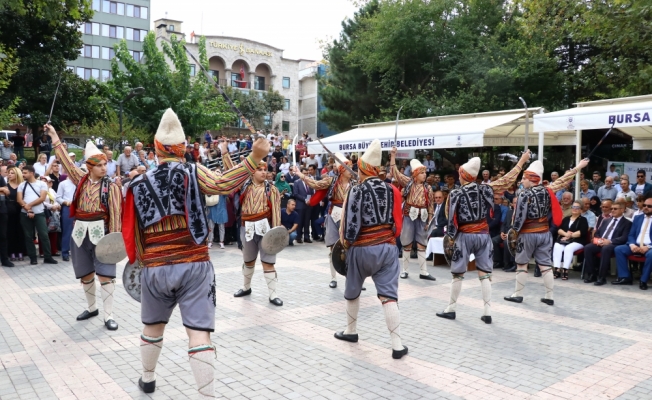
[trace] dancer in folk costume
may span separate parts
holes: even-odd
[[[87,142],[84,154],[88,173],[77,167],[60,140],[54,128],[47,124],[44,129],[52,139],[55,154],[68,173],[68,178],[77,186],[70,208],[70,217],[76,219],[73,229],[70,246],[73,267],[77,279],[81,280],[89,307],[76,320],[85,320],[98,315],[96,293],[95,274],[100,282],[105,325],[108,330],[118,330],[118,325],[113,317],[113,307],[116,271],[116,265],[102,263],[95,257],[95,245],[108,233],[121,232],[121,214],[122,196],[119,188],[106,174],[108,157],[98,149],[92,141]]]
[[[234,191],[253,174],[261,160],[269,152],[269,143],[262,139],[254,143],[252,152],[238,167],[220,174],[214,173],[202,165],[184,161],[185,139],[183,129],[175,113],[169,108],[163,116],[154,139],[154,144],[159,163],[157,167],[133,179],[129,185],[125,201],[123,220],[123,235],[130,263],[139,261],[143,268],[141,274],[141,317],[144,327],[141,337],[141,352],[143,372],[138,384],[145,393],[152,393],[156,387],[156,364],[162,349],[164,329],[176,305],[180,307],[182,321],[189,338],[189,360],[197,385],[200,398],[215,398],[213,382],[215,351],[209,335],[214,331],[216,302],[214,269],[209,256],[206,240],[209,232],[205,204],[205,195],[227,195]],[[229,154],[225,144],[221,143],[222,154]]]
[[[260,255],[264,275],[269,291],[269,302],[277,306],[282,306],[283,302],[276,293],[278,278],[275,268],[276,254],[267,254],[261,246],[263,236],[270,229],[281,225],[280,206],[280,194],[272,182],[266,181],[267,169],[265,164],[261,164],[250,179],[246,181],[242,187],[240,198],[242,225],[239,232],[243,248],[243,255],[244,261],[242,269],[244,280],[243,288],[234,293],[234,297],[242,297],[252,294],[251,281],[254,273],[256,258]]]
[[[512,228],[518,235],[515,259],[517,265],[515,291],[511,296],[504,297],[505,300],[518,303],[523,302],[523,291],[527,278],[527,270],[530,259],[534,258],[541,271],[545,288],[545,297],[540,301],[549,305],[554,305],[553,292],[554,281],[551,256],[553,244],[548,217],[552,211],[553,225],[561,226],[562,216],[562,211],[555,194],[574,178],[578,172],[588,164],[588,160],[584,159],[576,167],[545,187],[542,184],[544,168],[540,161],[536,161],[525,171],[521,182],[524,188],[519,194],[514,212],[514,220]]]
[[[377,289],[378,297],[382,304],[392,344],[392,358],[399,359],[408,353],[408,348],[402,344],[400,333],[400,315],[398,307],[398,278],[400,270],[396,240],[400,233],[402,223],[401,196],[400,191],[377,177],[381,163],[381,146],[379,140],[374,140],[365,153],[358,161],[358,168],[360,183],[350,189],[343,205],[343,214],[340,229],[340,241],[347,250],[346,258],[347,272],[344,296],[347,301],[347,328],[334,334],[337,339],[352,342],[358,342],[357,323],[359,308],[359,298],[364,280],[371,277]]]
[[[477,184],[476,180],[481,164],[480,158],[474,157],[459,168],[461,187],[452,191],[447,200],[446,208],[448,220],[447,235],[454,239],[454,246],[450,262],[453,277],[451,288],[449,306],[441,313],[436,313],[438,317],[449,319],[456,319],[456,303],[462,287],[464,275],[467,271],[470,254],[474,255],[482,292],[484,307],[484,312],[481,320],[490,325],[492,321],[490,306],[491,296],[491,277],[493,270],[493,245],[486,216],[493,216],[494,203],[493,199],[494,193],[502,193],[515,182],[524,165],[530,159],[530,152],[526,151],[515,167],[504,176],[488,184]]]
[[[425,252],[428,240],[428,227],[434,215],[434,199],[432,189],[426,183],[426,167],[417,159],[411,160],[410,165],[412,178],[407,177],[397,169],[395,158],[397,150],[394,146],[391,151],[390,166],[392,170],[392,175],[403,190],[403,229],[401,233],[400,240],[403,250],[403,268],[400,277],[404,279],[408,278],[410,254],[412,247],[415,242],[417,246],[417,254],[420,270],[419,278],[432,281],[437,280],[427,271]]]
[[[325,176],[319,181],[314,180],[297,170],[296,172],[303,182],[316,191],[315,195],[311,196],[310,205],[315,206],[325,199],[330,203],[328,214],[325,219],[325,225],[326,231],[325,238],[325,244],[332,253],[332,246],[336,243],[339,238],[339,229],[344,199],[352,183],[352,175],[338,160],[343,161],[349,168],[353,165],[342,153],[335,153],[336,158],[337,177]],[[329,253],[331,280],[329,285],[332,289],[337,287],[336,273]]]

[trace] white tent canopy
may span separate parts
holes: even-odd
[[[397,149],[405,150],[443,148],[447,149],[467,147],[498,146],[523,146],[525,130],[525,109],[492,112],[403,120],[399,121],[398,130]],[[354,129],[322,139],[323,144],[332,152],[363,152],[374,139],[380,139],[384,151],[389,149],[393,146],[395,131],[395,121],[359,125]],[[533,115],[545,111],[541,108],[530,108],[529,145],[534,145],[538,142],[542,150],[544,144],[548,146],[575,145],[575,132],[557,133],[546,135],[543,141],[537,138],[537,134],[533,129]],[[319,142],[313,141],[308,144],[308,153],[313,154],[321,154],[325,152]]]
[[[598,129],[607,129],[611,126],[632,137],[634,150],[645,150],[652,149],[652,95],[651,95],[577,103],[575,108],[544,114],[539,114],[534,117],[534,131],[553,132],[560,134],[571,132],[579,132],[583,130]]]

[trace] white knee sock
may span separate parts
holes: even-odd
[[[269,292],[269,299],[272,300],[278,297],[276,291],[278,280],[277,275],[275,270],[273,271],[265,271],[264,274],[265,280],[266,280]]]
[[[359,301],[359,297],[354,300],[347,300],[347,306],[346,310],[347,314],[347,327],[344,332],[344,334],[357,334],[357,321],[360,305]]]
[[[482,294],[484,305],[484,316],[491,316],[491,304],[490,306],[492,289],[490,280],[492,275],[488,274],[480,277]]]
[[[244,278],[244,286],[243,288],[245,291],[250,289],[251,287],[251,281],[255,270],[255,266],[250,267],[243,264],[242,269],[243,274]]]
[[[456,312],[456,303],[462,287],[462,283],[464,278],[463,276],[454,276],[451,284],[450,299],[449,304],[444,312],[448,313],[449,312]]]
[[[403,272],[406,272],[407,274],[409,267],[409,263],[411,250],[403,248]]]
[[[386,322],[390,335],[393,350],[403,350],[403,346],[401,341],[400,332],[400,315],[398,307],[397,302],[393,300],[390,300],[383,303],[383,308],[385,316]]]
[[[101,282],[101,290],[103,302],[104,317],[104,321],[108,321],[109,319],[113,319],[112,313],[113,309],[114,293],[115,288],[115,284],[113,280],[107,282]]]
[[[426,260],[425,251],[417,251],[418,260],[420,269],[420,274],[423,275],[429,275],[426,264]]]
[[[156,338],[149,337],[142,334],[141,337],[140,349],[143,368],[142,380],[147,383],[156,380],[155,368],[162,349],[163,341],[163,336]]]
[[[329,252],[329,261],[331,276],[331,281],[336,281],[337,273],[335,269],[334,268],[331,256],[332,255],[332,251],[330,254]]]
[[[196,381],[200,399],[207,398],[215,398],[214,387],[214,370],[215,348],[209,345],[205,346],[199,346],[188,350],[190,365]]]
[[[528,273],[526,269],[522,269],[518,268],[516,272],[515,292],[513,293],[511,297],[523,297],[523,292],[527,279],[527,275]]]
[[[545,288],[545,299],[553,300],[554,276],[553,278],[552,268],[548,267],[544,269],[545,267],[540,266],[541,274],[542,272],[543,281]]]
[[[92,312],[97,310],[95,277],[89,282],[81,281],[83,286],[88,305],[87,311]]]

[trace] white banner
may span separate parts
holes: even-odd
[[[396,146],[399,151],[406,150],[421,150],[437,148],[441,148],[450,149],[468,147],[483,147],[483,133],[471,134],[459,135],[422,137],[406,138],[399,138],[396,143]],[[364,141],[348,140],[350,141],[340,141],[336,143],[323,143],[331,152],[364,152],[370,144],[372,140]],[[309,142],[307,151],[311,154],[320,154],[326,152],[318,142]],[[381,146],[383,151],[388,151],[392,148],[394,140],[381,140]]]
[[[620,175],[625,174],[629,176],[631,184],[636,184],[636,179],[637,173],[640,169],[646,172],[646,182],[652,183],[652,164],[648,163],[621,162],[619,161],[608,161],[608,171],[610,171],[611,165],[615,165],[615,171]]]
[[[539,132],[574,130],[605,129],[610,127],[621,128],[644,126],[652,125],[652,102],[641,102],[639,103],[629,103],[599,106],[584,107],[580,107],[544,114],[539,114],[534,116],[534,131]]]

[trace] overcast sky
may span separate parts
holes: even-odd
[[[284,57],[295,59],[301,58],[318,60],[322,59],[318,41],[330,38],[337,38],[341,29],[341,22],[346,18],[352,16],[356,9],[350,0],[233,0],[229,1],[189,0],[150,0],[152,25],[155,20],[165,17],[167,11],[167,18],[183,21],[182,31],[188,36],[194,29],[195,34],[235,36],[258,41],[284,50]]]

